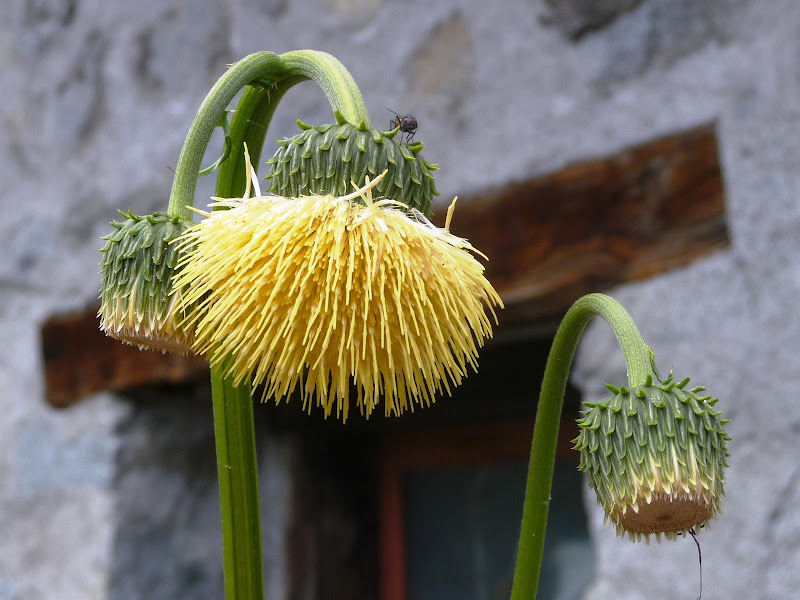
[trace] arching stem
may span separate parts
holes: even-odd
[[[371,129],[371,123],[364,101],[354,80],[350,74],[335,57],[327,53],[310,50],[299,50],[285,53],[280,56],[290,73],[317,82],[325,93],[333,109],[338,110],[349,123],[356,125],[362,122]]]
[[[277,54],[270,52],[259,52],[248,56],[230,67],[211,89],[202,103],[186,137],[178,162],[169,202],[168,214],[191,220],[191,212],[187,207],[193,205],[196,186],[202,159],[212,134],[222,115],[234,98],[244,87],[252,82],[261,81],[267,84],[273,83],[283,75],[284,70],[281,59]],[[240,151],[234,146],[233,153]]]
[[[179,158],[169,202],[168,214],[191,220],[191,212],[187,207],[193,205],[195,191],[202,159],[212,134],[222,115],[237,94],[246,86],[263,88],[268,98],[263,108],[269,113],[262,116],[267,127],[280,98],[290,88],[299,82],[311,79],[318,83],[328,97],[332,109],[337,110],[351,123],[356,124],[363,120],[368,126],[370,122],[363,99],[351,75],[336,58],[326,53],[312,50],[298,50],[279,55],[271,52],[261,52],[252,54],[232,65],[212,88],[201,105],[188,133]],[[232,155],[241,154],[242,148],[233,138]],[[266,127],[262,127],[261,138],[266,132]]]
[[[610,324],[624,353],[630,387],[642,385],[652,373],[651,361],[652,353],[629,314],[618,302],[603,294],[590,294],[577,300],[566,314],[556,333],[544,373],[534,429],[519,544],[511,600],[532,600],[536,597],[543,553],[556,451],[563,401],[570,369],[579,340],[589,321],[597,315]]]

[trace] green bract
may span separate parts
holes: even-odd
[[[181,292],[172,290],[172,279],[179,256],[178,248],[172,242],[192,225],[188,221],[162,213],[138,216],[130,212],[120,212],[125,220],[110,223],[116,230],[103,238],[107,242],[102,249],[101,272],[102,277],[100,317],[102,330],[111,336],[141,348],[184,353],[189,351],[191,332],[183,330],[175,314],[175,308]]]
[[[597,403],[586,403],[585,416],[578,421],[582,431],[574,441],[581,454],[580,469],[588,473],[590,487],[594,489],[607,517],[616,525],[618,534],[628,533],[631,539],[649,538],[650,533],[671,538],[684,531],[702,526],[719,514],[728,454],[725,443],[730,439],[723,427],[728,421],[720,418],[721,412],[712,408],[717,401],[709,395],[698,396],[705,388],[684,389],[690,379],[676,382],[671,375],[666,381],[654,383],[651,376],[644,385],[631,388],[607,386],[614,396]]]
[[[394,140],[399,130],[385,131],[369,129],[363,122],[356,126],[344,121],[337,112],[337,124],[310,126],[298,120],[302,132],[292,138],[279,141],[280,148],[267,163],[272,167],[267,178],[270,182],[269,192],[282,197],[296,197],[316,194],[342,196],[351,193],[355,187],[365,184],[365,177],[374,178],[386,169],[388,173],[376,188],[377,195],[401,202],[429,216],[433,196],[438,195],[432,173],[438,167],[426,161],[419,152],[425,147],[421,142],[407,144]]]

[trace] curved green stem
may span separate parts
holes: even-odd
[[[299,50],[285,53],[281,55],[287,68],[292,74],[313,80],[320,85],[328,98],[332,108],[339,111],[345,119],[353,125],[357,125],[363,121],[366,126],[371,128],[371,122],[364,102],[360,92],[352,76],[336,58],[329,54],[323,52],[311,50]]]
[[[256,443],[252,399],[249,380],[236,386],[217,369],[212,367],[212,397],[220,495],[224,569],[225,595],[227,600],[264,600],[263,561]],[[232,148],[240,148],[247,143],[256,168],[270,120],[281,97],[293,83],[285,79],[283,84],[269,90],[259,87],[249,87],[241,97],[231,123],[230,132]],[[237,151],[219,168],[215,193],[221,197],[235,197],[243,194],[246,164],[242,152]]]
[[[248,381],[236,387],[216,369],[211,367],[212,397],[220,497],[225,595],[226,600],[264,600],[264,585],[257,458],[253,413],[253,404]]]
[[[233,98],[246,87],[231,121],[229,133],[230,155],[219,161],[216,196],[228,198],[241,196],[244,190],[247,166],[242,149],[246,143],[253,165],[257,167],[268,127],[280,100],[293,85],[309,79],[316,81],[327,95],[333,109],[355,124],[362,121],[369,125],[369,118],[361,95],[352,77],[337,59],[323,52],[304,50],[279,55],[269,52],[261,52],[250,55],[233,65],[218,81],[205,98],[190,128],[179,158],[168,207],[168,214],[189,220],[202,160],[212,134]],[[257,462],[252,400],[249,381],[236,386],[217,368],[211,368],[212,395],[220,493],[226,599],[231,600],[264,600],[264,587]]]
[[[543,553],[557,443],[564,395],[572,362],[581,336],[591,318],[601,316],[612,328],[622,349],[625,358],[630,386],[643,385],[652,373],[651,362],[652,353],[629,314],[618,302],[603,294],[590,294],[577,300],[568,311],[557,331],[548,359],[542,383],[533,436],[521,530],[511,600],[531,600],[536,598]]]
[[[231,146],[234,150],[230,159],[221,164],[218,173],[215,193],[218,197],[231,198],[242,196],[245,188],[247,164],[244,159],[243,148],[246,143],[252,165],[257,171],[264,142],[273,114],[284,94],[292,87],[306,78],[296,77],[285,77],[268,89],[260,87],[248,87],[243,94],[235,110],[230,129]]]
[[[191,211],[187,208],[193,205],[194,196],[202,159],[212,134],[224,111],[233,99],[247,84],[259,80],[271,83],[282,75],[284,70],[281,58],[273,52],[259,52],[248,56],[231,66],[212,88],[202,103],[186,137],[178,162],[169,202],[168,214],[191,220]],[[234,145],[234,152],[238,151]]]
[[[191,212],[188,207],[193,205],[195,191],[202,159],[212,134],[224,111],[236,95],[249,84],[263,89],[266,99],[262,93],[259,105],[270,114],[265,115],[267,125],[279,99],[291,87],[299,82],[311,79],[318,83],[326,94],[333,109],[339,111],[350,122],[356,124],[363,120],[369,127],[370,120],[362,97],[352,77],[340,62],[332,56],[323,52],[308,50],[286,52],[280,56],[271,52],[261,52],[250,55],[232,65],[213,87],[204,100],[190,128],[179,158],[169,202],[168,214],[191,220]],[[232,142],[233,154],[242,152],[234,137]],[[267,132],[265,127],[261,136]]]

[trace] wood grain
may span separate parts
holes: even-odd
[[[88,395],[104,390],[120,392],[144,385],[171,383],[187,383],[209,378],[207,361],[199,357],[168,354],[147,350],[142,350],[106,336],[99,328],[96,305],[85,310],[57,316],[50,319],[44,324],[41,331],[46,400],[53,406],[61,407],[67,406]]]
[[[501,330],[552,328],[572,302],[585,293],[605,290],[625,282],[641,280],[686,265],[699,258],[729,246],[725,212],[724,189],[713,125],[706,125],[633,148],[611,157],[575,164],[558,172],[509,185],[458,204],[450,231],[469,240],[489,258],[485,272],[507,305],[500,314]]]

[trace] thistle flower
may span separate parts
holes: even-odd
[[[579,420],[580,434],[574,441],[581,454],[580,470],[587,471],[590,486],[596,491],[599,504],[616,527],[618,536],[627,533],[632,540],[649,539],[651,534],[672,539],[680,533],[703,526],[719,514],[724,481],[723,473],[727,463],[726,441],[730,439],[722,427],[729,421],[720,418],[721,412],[712,408],[718,399],[699,395],[705,388],[684,389],[690,379],[677,382],[671,376],[665,381],[654,384],[651,376],[645,385],[631,388],[607,386],[614,396],[597,403],[587,403],[583,418]]]
[[[252,375],[252,386],[264,385],[263,399],[273,397],[278,401],[299,388],[307,411],[314,399],[328,417],[333,411],[347,419],[351,394],[355,393],[359,410],[369,416],[383,396],[385,414],[398,414],[417,403],[427,405],[443,390],[449,393],[467,375],[467,365],[476,368],[477,349],[492,332],[487,309],[495,319],[494,306],[502,306],[501,299],[483,275],[484,268],[470,252],[478,253],[468,242],[449,233],[449,222],[443,230],[434,226],[420,213],[392,200],[373,200],[370,190],[378,180],[348,196],[325,195],[290,198],[257,195],[249,199],[250,178],[243,199],[219,200],[211,206],[228,209],[203,214],[206,218],[183,236],[180,247],[186,249],[175,285],[189,288],[181,303],[195,329],[194,349],[220,367],[237,385]]]
[[[177,247],[171,243],[190,227],[192,223],[161,213],[142,216],[122,212],[123,221],[113,221],[114,232],[104,237],[106,244],[100,251],[104,254],[101,264],[102,285],[101,290],[100,327],[108,335],[140,348],[182,353],[189,353],[192,340],[192,332],[181,324],[182,314],[177,308],[182,294],[180,288],[173,288],[172,280],[179,253]]]

